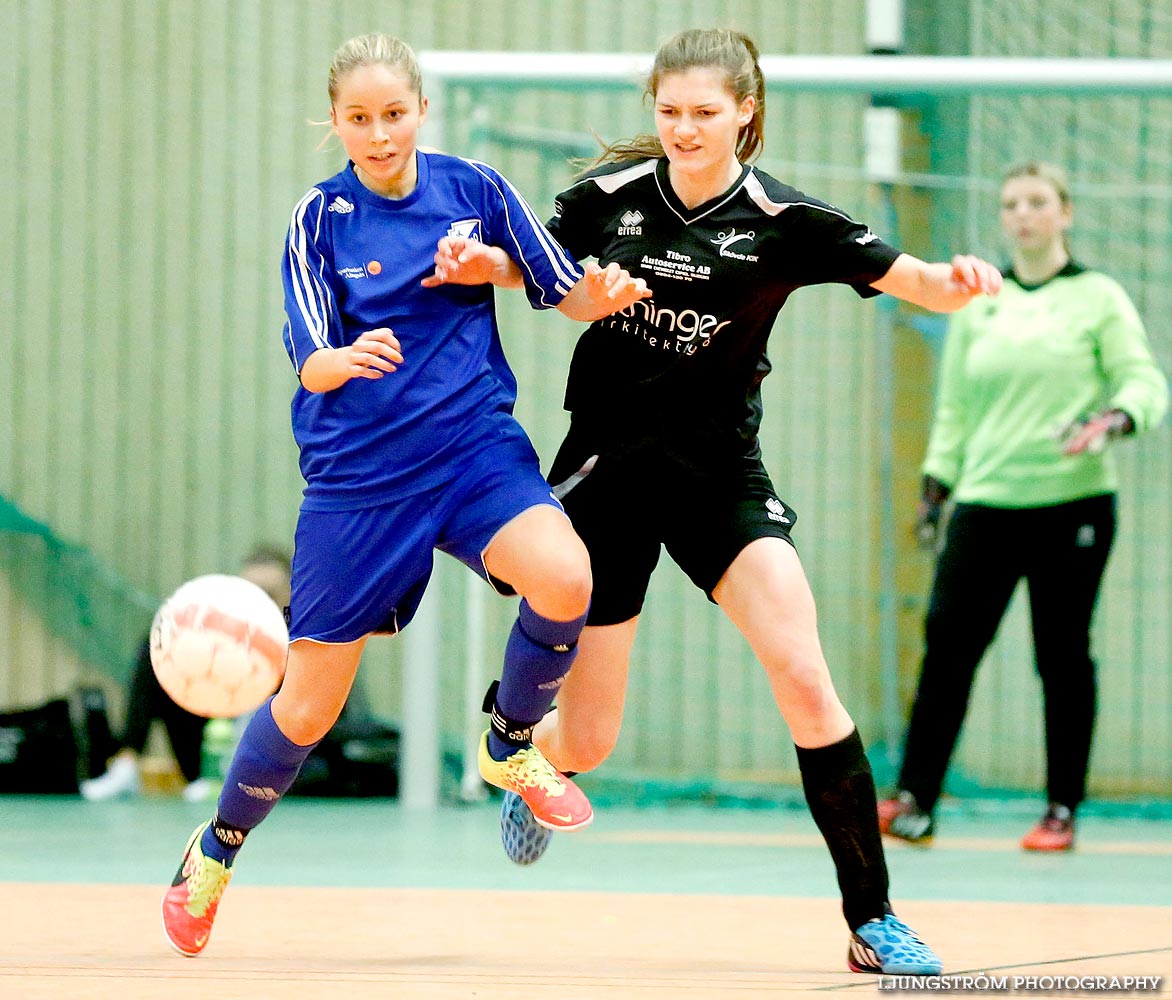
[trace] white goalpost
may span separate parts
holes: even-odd
[[[1065,93],[1165,93],[1172,89],[1172,60],[1125,58],[1036,58],[884,55],[764,56],[759,61],[769,86],[844,92],[914,91],[918,93],[1060,92]],[[651,65],[651,54],[502,52],[443,50],[419,52],[420,66],[430,89],[448,84],[494,83],[523,86],[624,88],[642,81]]]

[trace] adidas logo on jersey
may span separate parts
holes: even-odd
[[[641,223],[645,217],[637,210],[631,211],[629,210],[620,217],[620,225],[617,229],[617,235],[623,236],[638,235],[642,233]]]
[[[348,214],[354,211],[354,205],[339,195],[332,201],[328,207],[328,212],[335,212],[341,214]]]

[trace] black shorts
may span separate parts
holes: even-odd
[[[547,478],[590,554],[594,590],[587,624],[606,625],[621,623],[639,614],[662,546],[698,588],[709,597],[735,558],[750,542],[762,537],[777,537],[793,544],[789,534],[797,518],[796,512],[778,498],[761,460],[748,457],[724,475],[701,477],[656,462],[592,456],[563,445]]]

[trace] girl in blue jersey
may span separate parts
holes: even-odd
[[[534,308],[555,307],[573,318],[593,321],[650,293],[618,266],[582,270],[556,243],[505,178],[485,164],[418,149],[415,138],[427,112],[417,62],[408,45],[385,35],[366,35],[347,42],[336,52],[329,76],[330,120],[350,159],[343,171],[309,190],[293,211],[283,264],[287,320],[283,340],[300,379],[291,410],[306,487],[296,532],[289,617],[290,647],[282,689],[251,719],[227,772],[215,817],[195,830],[162,910],[171,945],[189,957],[203,950],[237,851],[245,838],[290,787],[308,754],[334,723],[350,691],[365,642],[371,633],[395,633],[410,622],[430,576],[434,549],[451,554],[505,592],[522,595],[479,759],[484,780],[522,795],[541,824],[576,830],[592,821],[591,805],[573,783],[553,769],[529,739],[533,725],[545,715],[576,654],[592,588],[588,555],[541,473],[535,451],[512,413],[517,387],[500,346],[491,286],[442,283],[429,274],[437,242],[449,234],[493,244],[467,276],[479,282],[516,269]]]
[[[794,739],[806,798],[835,863],[851,936],[849,966],[857,972],[939,973],[941,962],[891,911],[874,784],[859,734],[836,693],[819,643],[813,597],[789,533],[797,515],[777,497],[763,464],[756,434],[761,418],[760,383],[770,369],[765,345],[778,312],[794,288],[822,282],[844,282],[866,297],[883,291],[933,310],[950,311],[1000,287],[1000,273],[986,262],[967,256],[931,265],[896,250],[828,204],[813,199],[749,165],[762,143],[766,92],[754,45],[745,35],[725,30],[693,30],[670,38],[656,55],[647,90],[654,102],[657,133],[610,147],[594,169],[559,196],[551,231],[574,256],[619,263],[655,284],[655,297],[593,324],[578,340],[565,396],[572,423],[549,477],[591,555],[595,591],[575,670],[558,697],[558,709],[538,726],[534,739],[560,768],[590,770],[610,755],[620,730],[631,650],[644,597],[662,546],[741,631],[765,667],[776,700]],[[520,864],[535,861],[549,841],[521,800],[507,795],[501,823],[507,852]],[[457,242],[439,249],[437,272],[459,275],[459,256],[477,251]],[[700,531],[694,512],[705,511]]]

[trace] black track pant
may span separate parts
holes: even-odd
[[[1075,809],[1084,798],[1096,708],[1095,664],[1090,655],[1091,620],[1116,529],[1115,495],[1107,494],[1042,508],[1010,509],[958,503],[949,522],[943,551],[939,557],[925,624],[925,653],[906,738],[899,787],[912,793],[921,807],[931,812],[937,802],[965,716],[977,667],[995,634],[1019,580],[1024,577],[1028,586],[1036,666],[1043,688],[1049,799]]]
[[[145,641],[141,648],[127,690],[127,708],[125,733],[121,746],[141,754],[146,745],[152,721],[157,718],[163,721],[179,768],[186,781],[190,782],[200,778],[203,735],[208,720],[185,710],[175,703],[161,687],[153,671],[149,654],[149,646]]]

